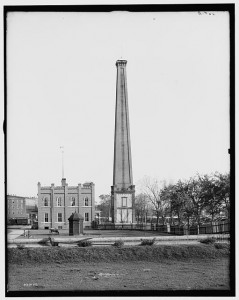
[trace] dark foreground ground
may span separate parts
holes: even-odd
[[[47,247],[35,249],[9,249],[8,256],[8,291],[35,291],[37,297],[37,291],[58,291],[62,290],[75,291],[114,291],[151,290],[155,291],[166,290],[229,290],[229,249],[227,246],[222,249],[218,249],[212,245],[201,245],[165,246],[125,246],[122,248],[116,248],[112,246],[106,247],[69,248],[51,247]]]
[[[91,264],[87,263],[62,263],[46,265],[26,266],[11,265],[9,276],[9,285],[8,287],[10,291],[42,291],[75,290],[82,291],[86,290],[90,291],[105,290],[196,290],[229,290],[229,268],[228,259],[224,258],[222,259],[179,261],[149,262],[141,261],[136,262],[104,263],[100,262]]]

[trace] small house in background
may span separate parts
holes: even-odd
[[[83,224],[84,228],[91,227],[91,224],[94,219],[95,215],[95,186],[93,182],[87,182],[83,184],[79,184],[76,186],[68,186],[65,178],[62,177],[61,186],[56,186],[52,183],[51,186],[41,186],[40,181],[38,184],[38,229],[48,229],[52,228],[63,229],[69,229],[69,217],[76,212],[84,217]]]
[[[28,218],[26,208],[26,201],[25,197],[18,196],[14,195],[7,195],[7,223],[10,225],[27,225],[28,223]]]

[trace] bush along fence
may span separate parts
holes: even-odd
[[[230,222],[219,222],[221,223],[196,226],[181,226],[166,224],[168,225],[160,225],[152,223],[126,224],[115,224],[111,223],[99,224],[94,223],[92,226],[93,229],[104,230],[132,230],[151,231],[155,231],[159,232],[163,234],[180,235],[187,235],[210,234],[217,234],[230,233]]]

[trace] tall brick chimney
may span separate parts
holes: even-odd
[[[127,60],[117,60],[116,64],[117,70],[116,97],[115,120],[114,152],[113,181],[113,186],[111,186],[111,199],[112,221],[114,223],[130,223],[134,222],[135,216],[134,218],[135,187],[133,184],[132,167],[131,150],[128,103],[127,84],[126,68]]]

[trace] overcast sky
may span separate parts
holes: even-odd
[[[89,181],[95,182],[96,200],[100,194],[110,193],[113,177],[114,120],[116,93],[116,59],[127,59],[127,75],[133,178],[137,190],[137,182],[146,175],[161,180],[174,181],[192,176],[198,172],[202,174],[218,171],[224,173],[229,171],[229,40],[229,16],[227,12],[216,12],[212,15],[195,12],[165,13],[137,13],[123,12],[101,13],[31,13],[18,12],[8,14],[7,49],[7,90],[8,144],[8,193],[23,196],[37,196],[37,182],[49,186],[52,182],[59,186],[62,176],[62,163],[60,146],[64,146],[64,174],[70,186]]]

